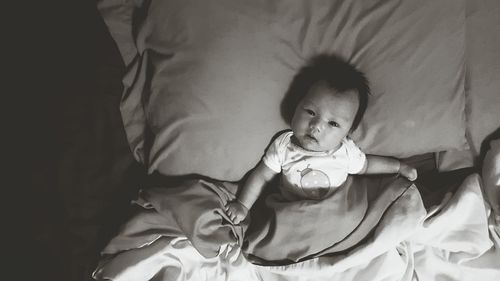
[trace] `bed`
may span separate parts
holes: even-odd
[[[102,251],[101,259],[92,277],[100,280],[500,280],[500,231],[489,205],[497,200],[484,189],[491,189],[498,171],[493,160],[477,170],[484,140],[499,127],[500,92],[499,83],[500,57],[496,51],[500,45],[499,4],[492,0],[472,1],[441,0],[435,1],[261,1],[101,0],[97,5],[127,67],[120,108],[128,143],[135,159],[148,171],[149,179],[141,184],[142,190],[134,200],[137,211]],[[260,245],[243,245],[246,236],[262,237],[269,232],[269,223],[253,233],[254,222],[237,226],[225,224],[221,207],[237,193],[239,182],[257,163],[273,135],[287,126],[283,118],[284,98],[295,73],[308,58],[321,53],[334,53],[352,62],[365,72],[371,83],[372,93],[365,117],[352,137],[366,153],[397,157],[418,167],[420,175],[417,182],[411,183],[394,176],[354,178],[345,185],[346,206],[364,204],[360,227],[353,227],[334,245],[313,244],[318,247],[298,256],[304,249],[290,248],[295,237],[287,234],[302,233],[290,218],[271,208],[276,219],[274,249],[286,252],[287,260],[261,259],[247,253],[257,253]],[[257,223],[263,214],[251,213]]]

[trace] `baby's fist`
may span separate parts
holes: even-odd
[[[225,211],[227,215],[233,223],[233,224],[237,225],[238,224],[245,219],[248,213],[248,209],[241,203],[237,200],[235,200],[226,205],[225,207]]]
[[[400,174],[408,179],[408,180],[413,181],[417,179],[417,170],[413,167],[401,162],[400,164],[399,173]]]

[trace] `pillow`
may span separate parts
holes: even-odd
[[[466,93],[468,107],[467,114],[467,129],[469,133],[471,145],[475,156],[479,154],[481,145],[486,136],[490,134],[500,126],[500,16],[500,2],[495,0],[478,0],[476,1],[467,1],[466,34],[466,60],[468,71],[468,85]]]
[[[500,125],[500,119],[498,113],[500,109],[500,81],[497,76],[500,71],[500,55],[497,51],[500,47],[500,17],[500,3],[495,0],[480,0],[474,1],[468,0],[466,4],[466,63],[467,67],[465,92],[466,96],[466,119],[468,140],[471,145],[470,150],[453,150],[443,151],[437,154],[438,170],[445,171],[474,166],[474,157],[479,155],[483,140]]]
[[[150,172],[157,171],[166,175],[201,174],[218,179],[238,180],[259,161],[272,137],[278,131],[288,127],[280,115],[280,103],[294,75],[309,58],[320,53],[335,53],[350,61],[366,74],[371,83],[372,94],[364,119],[352,137],[365,152],[400,157],[452,149],[465,149],[464,96],[464,1],[451,0],[405,1],[394,0],[382,1],[294,1],[274,0],[262,1],[222,0],[217,1],[151,0],[144,20],[136,25],[137,33],[135,39],[137,55],[124,80],[125,88],[122,106],[122,114],[129,141],[136,157],[147,165]],[[146,126],[152,137],[147,139]]]

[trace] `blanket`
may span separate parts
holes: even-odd
[[[274,209],[274,219],[266,220],[254,217],[253,221],[265,221],[258,227],[248,220],[238,227],[225,222],[221,206],[234,197],[237,188],[234,184],[200,181],[192,181],[183,186],[150,190],[142,193],[137,203],[146,208],[137,214],[109,244],[103,251],[103,257],[94,275],[98,279],[121,280],[233,280],[244,275],[250,280],[414,280],[415,276],[426,277],[421,280],[433,280],[438,276],[450,277],[446,280],[479,280],[498,280],[500,273],[498,245],[494,247],[488,235],[487,210],[482,200],[479,177],[475,175],[467,179],[456,191],[454,195],[431,213],[427,213],[422,203],[422,199],[415,185],[396,178],[353,180],[345,186],[362,190],[365,183],[366,206],[362,207],[364,215],[358,220],[351,232],[339,240],[342,235],[332,235],[335,239],[319,238],[310,230],[309,235],[327,244],[339,239],[318,253],[316,249],[297,255],[287,243],[282,243],[284,249],[273,249],[279,252],[300,258],[292,264],[250,264],[252,254],[270,254],[261,245],[274,245],[281,243],[269,238],[269,244],[257,239],[249,242],[249,237],[273,237],[255,231],[261,229],[270,229],[268,221],[275,221],[278,226],[281,215],[278,207]],[[183,194],[183,201],[174,199],[165,201],[164,193]],[[272,209],[278,197],[275,193],[267,198],[266,205]],[[294,233],[307,239],[296,220]],[[427,262],[439,264],[437,268]],[[393,198],[386,201],[381,198]]]
[[[265,207],[257,210],[259,215],[246,233],[245,242],[242,249],[248,259],[254,263],[266,265],[279,265],[290,264],[311,258],[329,254],[340,253],[349,249],[369,237],[372,231],[395,202],[402,200],[401,196],[406,192],[416,192],[413,196],[419,197],[415,188],[409,189],[412,184],[403,178],[390,176],[379,177],[352,176],[329,197],[319,200],[306,199],[289,201],[279,193],[269,195],[265,201]],[[423,205],[417,205],[413,211],[420,214],[422,218],[426,214]]]
[[[240,225],[232,225],[223,210],[228,201],[233,200],[238,187],[236,183],[201,180],[194,180],[181,183],[177,186],[154,188],[141,192],[139,203],[148,208],[153,208],[164,218],[167,225],[185,234],[200,253],[207,258],[216,256],[222,245],[229,243],[238,243],[249,260],[255,263],[270,265],[289,264],[317,256],[341,252],[353,247],[368,236],[383,217],[384,213],[406,192],[414,192],[416,197],[418,194],[415,188],[407,190],[412,184],[403,178],[391,176],[380,177],[352,176],[328,197],[320,200],[306,199],[290,201],[279,193],[272,193],[267,196],[264,206],[252,208],[257,211],[250,214],[252,223],[249,229],[250,219]],[[420,204],[415,206],[414,213],[419,213],[422,219],[425,215],[424,206]],[[423,202],[417,198],[414,202]]]

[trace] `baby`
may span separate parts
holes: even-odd
[[[290,123],[291,131],[287,131],[278,136],[270,145],[262,159],[244,183],[237,199],[226,205],[226,212],[234,224],[238,224],[245,218],[266,184],[276,175],[281,173],[281,192],[287,200],[314,199],[321,199],[331,194],[346,181],[348,174],[398,173],[412,181],[418,177],[416,169],[393,158],[364,154],[348,135],[357,128],[364,114],[368,101],[369,89],[367,80],[363,74],[350,64],[335,56],[329,55],[321,55],[312,59],[309,64],[302,68],[293,81],[301,85],[302,97],[298,97]]]

